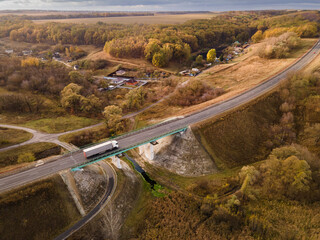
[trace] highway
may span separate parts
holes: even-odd
[[[320,43],[318,41],[311,50],[295,63],[277,75],[265,81],[259,85],[237,96],[204,109],[198,112],[185,116],[186,117],[165,122],[134,132],[115,138],[119,143],[119,150],[122,151],[157,138],[166,134],[172,131],[177,130],[218,115],[248,102],[262,95],[277,86],[281,80],[285,79],[288,73],[298,71],[300,70],[313,60],[320,53]],[[6,191],[25,184],[30,183],[39,179],[56,173],[62,170],[74,167],[86,163],[87,161],[80,150],[75,152],[65,155],[52,162],[22,172],[7,176],[0,178],[0,192]]]

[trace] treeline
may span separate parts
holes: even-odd
[[[24,15],[20,17],[21,19],[28,20],[33,20],[54,19],[65,19],[84,18],[93,18],[114,17],[120,17],[141,16],[154,16],[154,13],[144,12],[102,12],[104,13],[96,12],[93,12],[89,13],[83,13],[65,14],[39,15]]]
[[[277,37],[284,33],[288,32],[292,32],[296,33],[299,37],[306,38],[310,38],[319,36],[320,24],[320,13],[317,11],[307,11],[305,12],[298,12],[275,17],[258,20],[252,23],[256,27],[258,31],[253,35],[252,39],[254,42],[258,42],[264,39],[272,37]]]
[[[177,25],[159,25],[155,24],[149,25],[134,24],[130,25],[112,24],[99,23],[90,25],[80,24],[49,23],[45,24],[35,24],[30,21],[23,21],[23,27],[18,26],[8,29],[7,24],[1,24],[3,27],[2,31],[6,36],[10,36],[12,40],[36,43],[38,42],[45,43],[55,44],[59,43],[64,44],[91,44],[101,46],[106,42],[111,40],[132,37],[141,37],[144,39],[149,39],[153,38],[159,40],[163,43],[176,43],[181,42],[189,44],[192,50],[195,51],[200,48],[211,47],[217,46],[221,44],[227,44],[236,40],[241,41],[247,41],[255,31],[256,27],[249,26],[253,20],[258,18],[271,16],[269,14],[263,15],[253,12],[252,13],[230,14],[221,15],[205,20],[197,20],[189,21],[183,24]],[[7,17],[7,21],[18,20]]]

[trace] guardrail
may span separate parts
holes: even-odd
[[[147,140],[137,144],[134,144],[124,149],[118,150],[113,151],[106,154],[102,156],[96,157],[98,158],[93,159],[86,163],[77,165],[77,166],[71,169],[71,171],[76,171],[86,166],[94,163],[105,159],[122,153],[130,150],[150,142],[155,141],[167,136],[180,132],[184,131],[188,128],[187,127],[183,127],[176,130],[171,131],[155,138],[151,138]]]

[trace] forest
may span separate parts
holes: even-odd
[[[190,54],[203,49],[216,48],[220,46],[226,46],[236,41],[243,42],[249,41],[254,34],[257,40],[274,36],[278,36],[282,33],[289,31],[295,32],[300,37],[315,37],[318,35],[320,14],[316,11],[310,12],[293,12],[289,14],[284,11],[254,11],[250,12],[231,12],[219,15],[207,20],[190,20],[183,24],[174,25],[154,24],[128,24],[130,25],[98,23],[89,25],[81,24],[53,23],[35,24],[32,21],[20,19],[12,16],[3,16],[0,25],[0,37],[10,37],[11,40],[33,43],[64,44],[104,46],[105,51],[114,57],[129,58],[145,58],[157,66],[166,66],[169,61],[183,62],[189,60]],[[152,58],[156,55],[155,59]]]

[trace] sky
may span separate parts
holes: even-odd
[[[94,10],[103,11],[218,11],[241,10],[279,9],[320,9],[320,0],[93,0],[89,1],[85,0],[0,0],[0,10],[16,10],[20,9],[51,10],[83,10],[96,11]]]

